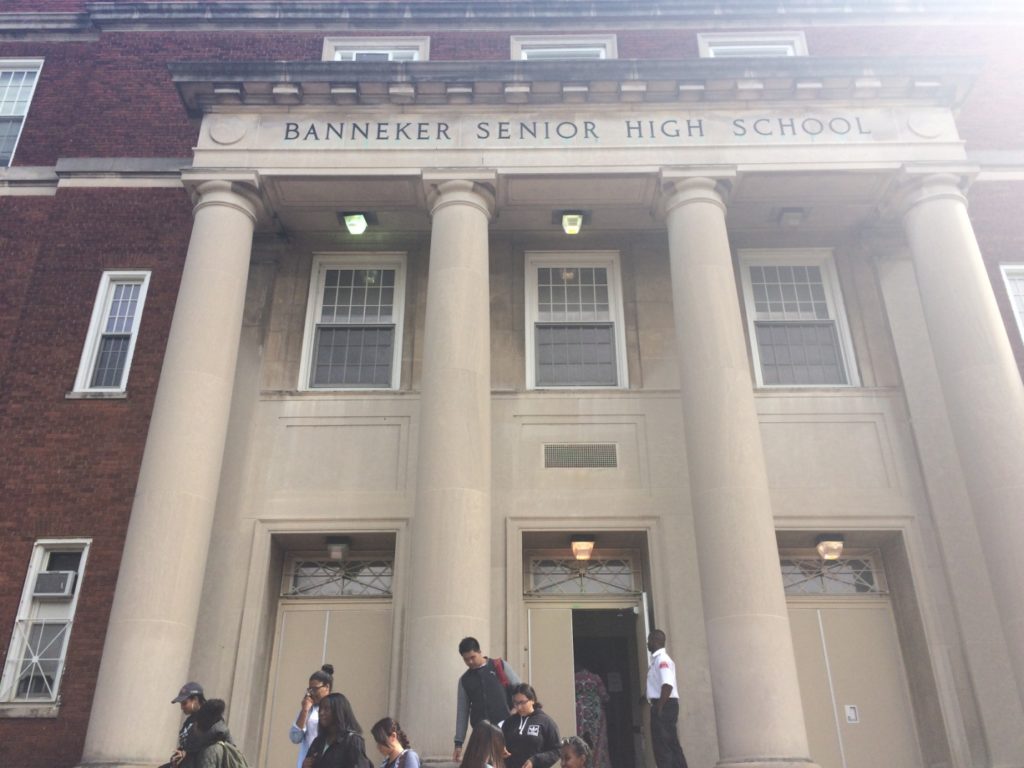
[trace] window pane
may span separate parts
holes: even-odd
[[[613,324],[536,324],[535,329],[536,353],[536,381],[539,386],[615,386],[617,382]]]
[[[749,266],[749,273],[757,320],[801,320],[826,319],[830,317],[820,268],[816,266],[769,266],[761,267]]]
[[[64,621],[40,621],[36,622],[24,622],[19,629],[25,633],[25,644],[18,670],[15,699],[55,698],[57,676],[63,655],[67,630],[70,625]]]
[[[338,597],[349,596],[368,597],[391,596],[394,571],[393,561],[388,559],[364,560],[348,559],[341,563],[333,561],[299,561],[294,563],[290,588],[284,593],[288,597]]]
[[[91,387],[119,387],[125,367],[130,341],[130,335],[120,334],[106,334],[101,337]]]
[[[320,322],[333,324],[342,323],[368,323],[373,324],[392,321],[393,314],[395,270],[369,269],[328,269],[325,274],[325,284],[321,303]]]
[[[598,322],[611,320],[608,302],[608,289],[607,270],[603,268],[580,268],[567,266],[562,267],[538,269],[538,319],[543,322]]]
[[[20,129],[22,118],[8,118],[0,117],[0,167],[5,167],[9,165],[11,160]]]
[[[349,326],[345,327],[317,327],[314,347],[314,360],[311,387],[388,387],[391,383],[391,370],[394,348],[394,326]]]
[[[834,322],[767,322],[757,321],[755,326],[763,383],[767,385],[843,385],[848,383],[840,352],[837,330]]]

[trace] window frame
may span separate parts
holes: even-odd
[[[304,328],[298,389],[303,392],[341,392],[396,391],[400,389],[405,303],[407,256],[406,252],[319,252],[314,254],[311,270]],[[367,267],[396,270],[393,302],[393,321],[395,329],[390,386],[314,387],[311,382],[314,353],[314,341],[318,315],[321,304],[326,271],[330,269],[358,269]]]
[[[60,689],[72,633],[92,540],[88,538],[44,538],[35,541],[24,583],[22,594],[0,676],[0,711],[21,716],[54,717],[60,704]],[[16,698],[18,675],[27,641],[19,637],[19,625],[34,620],[36,606],[45,605],[48,601],[35,599],[33,595],[36,580],[48,555],[53,552],[81,552],[73,594],[67,602],[67,627],[60,658],[54,679],[52,698],[33,697],[20,699]]]
[[[559,60],[592,61],[618,58],[617,51],[617,37],[614,33],[605,35],[511,35],[510,40],[511,60],[530,60],[528,55],[530,51],[585,50],[594,49],[602,51],[599,57],[569,57],[562,59],[555,57],[546,57],[538,60]]]
[[[104,270],[100,280],[73,390],[76,393],[95,395],[118,395],[126,392],[151,275],[151,270]],[[118,284],[140,284],[140,289],[127,352],[120,382],[117,386],[93,386],[91,382],[94,374],[105,324],[115,288]]]
[[[1016,277],[1024,280],[1024,264],[1012,263],[1014,264],[1000,264],[1000,271],[1007,294],[1011,310],[1015,319],[1018,332],[1022,341],[1024,341],[1024,295],[1022,295],[1021,300],[1019,304],[1014,298],[1014,292],[1011,280]]]
[[[790,389],[855,388],[861,385],[854,347],[832,248],[772,248],[768,249],[741,249],[738,253],[741,286],[746,320],[748,342],[754,371],[756,387],[767,389]],[[847,379],[846,384],[766,384],[763,380],[763,374],[756,334],[756,312],[749,269],[750,265],[789,266],[817,266],[821,271],[826,301],[829,309],[829,318],[835,325],[839,350]]]
[[[20,116],[21,120],[14,143],[11,149],[10,159],[5,163],[0,165],[0,169],[12,167],[20,141],[39,82],[44,62],[42,58],[19,59],[15,58],[0,58],[0,71],[35,70],[36,76],[29,94],[24,114]]]
[[[726,32],[698,33],[698,49],[701,58],[729,58],[752,57],[780,58],[807,57],[808,51],[804,31],[795,31],[769,32]],[[727,51],[731,48],[742,48],[765,49],[761,53],[753,52],[731,55]],[[780,47],[788,46],[790,52],[781,54],[769,52],[767,49]]]
[[[543,251],[526,251],[525,256],[525,334],[526,390],[616,390],[629,388],[628,369],[620,261],[620,253],[616,250],[547,250]],[[608,277],[609,311],[613,327],[617,384],[613,385],[592,385],[582,384],[558,385],[537,385],[535,325],[538,321],[538,288],[537,273],[539,269],[547,267],[606,268]]]
[[[394,53],[400,51],[412,51],[414,62],[429,61],[430,47],[430,36],[385,36],[361,37],[325,37],[321,60],[335,62],[355,63],[353,59],[343,59],[338,57],[343,53],[350,53],[354,55],[361,53],[389,53],[389,63]]]

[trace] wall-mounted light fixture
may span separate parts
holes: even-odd
[[[336,561],[341,561],[346,558],[351,548],[351,540],[347,537],[327,537],[326,542],[329,559]]]
[[[842,534],[834,533],[827,533],[818,535],[815,541],[816,550],[822,559],[828,561],[834,561],[839,559],[842,553],[844,544],[844,538]]]
[[[591,558],[595,544],[595,537],[592,535],[574,535],[571,540],[571,550],[574,558],[579,561],[586,561]]]
[[[349,234],[358,236],[363,234],[369,226],[378,224],[376,215],[369,212],[357,212],[351,211],[338,213],[338,218],[340,222],[344,224]]]

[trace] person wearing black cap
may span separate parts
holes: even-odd
[[[182,712],[186,717],[179,732],[176,750],[167,763],[163,764],[160,768],[174,768],[179,765],[185,756],[185,742],[195,726],[195,715],[206,700],[203,688],[198,682],[188,682],[179,689],[178,695],[172,700],[171,704],[179,704]]]

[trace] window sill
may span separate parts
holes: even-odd
[[[65,399],[72,400],[86,400],[90,399],[103,400],[122,400],[128,398],[127,392],[121,391],[70,391],[65,394]]]
[[[0,719],[27,718],[55,718],[59,715],[60,705],[52,702],[38,702],[36,703],[8,703],[0,704]]]

